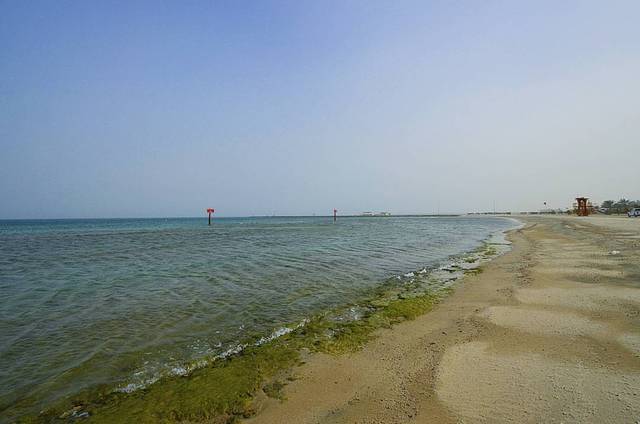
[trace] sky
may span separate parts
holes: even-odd
[[[385,210],[395,214],[502,210],[521,211],[568,207],[578,194],[601,200],[640,197],[640,2],[636,1],[310,1],[0,1],[0,218],[55,218],[201,216],[209,206],[220,216],[331,214],[333,207],[343,214]]]

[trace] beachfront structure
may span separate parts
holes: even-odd
[[[588,216],[589,214],[588,198],[586,197],[578,197],[576,198],[577,204],[577,208],[576,212],[578,216]]]

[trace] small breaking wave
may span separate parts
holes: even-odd
[[[235,344],[219,354],[209,357],[205,357],[185,365],[163,366],[159,368],[168,368],[168,370],[158,370],[158,367],[148,367],[137,371],[132,375],[138,380],[116,388],[115,392],[131,393],[145,388],[166,376],[175,376],[182,377],[187,376],[197,369],[203,368],[218,360],[224,360],[228,358],[239,354],[249,346],[253,346],[257,347],[275,340],[305,326],[310,320],[305,318],[295,326],[287,327],[288,326],[281,327],[275,330],[268,336],[264,336],[252,343],[241,343]],[[146,378],[139,378],[144,376],[148,376]],[[151,373],[152,377],[147,375]]]

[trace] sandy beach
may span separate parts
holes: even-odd
[[[526,227],[509,233],[514,249],[485,266],[482,273],[466,277],[457,284],[455,292],[425,315],[382,331],[359,352],[336,356],[320,353],[307,356],[305,365],[293,369],[283,390],[284,401],[259,395],[256,415],[245,423],[345,423],[554,422],[635,423],[640,417],[640,220],[624,218],[521,216]]]

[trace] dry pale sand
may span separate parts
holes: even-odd
[[[431,312],[413,321],[383,331],[360,352],[345,356],[311,355],[306,364],[292,371],[296,379],[285,387],[285,401],[263,398],[251,423],[373,423],[528,422],[633,423],[640,422],[640,219],[614,218],[523,217],[526,227],[511,234],[514,250],[491,262],[480,275],[467,277],[459,283],[455,292]]]

